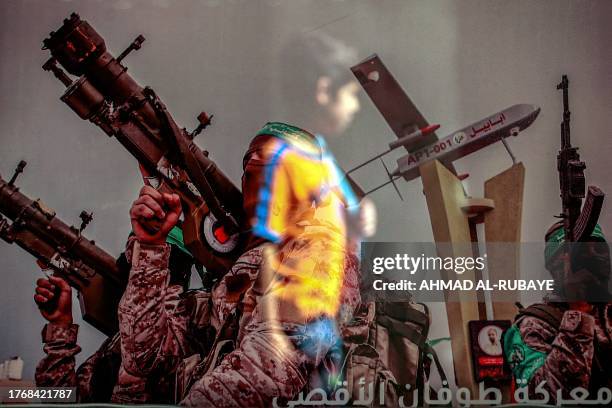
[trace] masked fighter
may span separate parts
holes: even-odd
[[[322,360],[337,339],[336,321],[348,319],[358,300],[358,260],[348,244],[347,219],[360,221],[360,207],[326,147],[324,140],[296,127],[280,123],[270,123],[261,130],[251,144],[244,160],[243,193],[245,210],[255,238],[228,273],[213,288],[209,306],[202,304],[196,313],[202,322],[209,321],[212,332],[210,350],[206,353],[194,353],[193,338],[185,310],[192,307],[181,301],[181,290],[167,286],[167,248],[164,243],[164,234],[180,216],[181,209],[178,197],[160,193],[146,185],[131,210],[132,223],[137,239],[133,244],[130,280],[120,307],[123,355],[128,372],[143,377],[156,370],[177,371],[177,388],[183,404],[202,406],[269,406],[274,398],[290,399],[303,388],[309,375]],[[152,217],[162,221],[158,233],[152,234],[146,224]],[[330,101],[340,96],[328,86]]]
[[[542,398],[535,393],[535,387],[545,381],[544,388],[550,393],[551,403],[557,402],[557,391],[561,392],[562,397],[570,399],[570,392],[579,386],[589,391],[592,398],[601,387],[612,387],[612,379],[609,368],[612,363],[612,307],[609,301],[608,287],[610,271],[610,258],[609,247],[599,226],[594,231],[589,242],[575,244],[570,264],[572,269],[566,273],[567,252],[563,250],[564,232],[562,223],[556,223],[546,234],[547,247],[545,252],[546,268],[552,273],[557,291],[547,298],[543,304],[537,304],[521,310],[513,325],[504,336],[504,353],[512,369],[518,387],[528,386],[530,398]]]
[[[178,196],[163,194],[146,185],[131,210],[133,229],[137,238],[132,244],[132,267],[128,286],[120,304],[119,313],[125,367],[131,375],[146,376],[157,370],[192,370],[180,388],[187,393],[184,403],[192,405],[268,406],[273,397],[292,398],[305,384],[305,380],[337,340],[335,318],[349,316],[358,301],[357,260],[347,249],[345,211],[359,208],[354,198],[344,194],[338,171],[322,144],[313,136],[291,126],[276,123],[267,125],[254,141],[267,140],[257,152],[250,148],[245,164],[245,198],[254,195],[260,201],[246,213],[253,216],[253,232],[271,244],[267,267],[273,274],[265,278],[261,272],[265,245],[258,245],[247,251],[213,289],[211,303],[196,314],[208,315],[214,335],[207,358],[185,362],[181,360],[195,354],[187,307],[181,300],[182,288],[168,285],[168,251],[164,235],[180,217],[181,208]],[[163,221],[157,233],[151,234],[145,222],[154,217]],[[216,364],[228,342],[235,342],[236,348]]]

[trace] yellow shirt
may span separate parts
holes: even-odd
[[[294,315],[299,320],[322,316],[334,316],[338,310],[347,241],[345,215],[347,210],[356,209],[357,203],[352,191],[342,183],[343,176],[331,155],[326,149],[324,140],[288,125],[274,123],[266,126],[260,133],[278,136],[269,139],[260,151],[264,175],[253,222],[253,233],[278,244],[277,252],[270,261],[276,278],[270,290],[283,305],[279,312]]]

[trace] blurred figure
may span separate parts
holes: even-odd
[[[356,49],[337,39],[319,31],[295,36],[281,51],[278,64],[280,70],[279,93],[281,102],[279,116],[286,123],[290,123],[324,141],[325,136],[334,139],[351,136],[345,134],[361,107],[359,99],[360,86],[349,68],[359,61]],[[377,218],[375,204],[368,198],[359,196],[360,208],[358,213],[348,214],[356,217],[349,220],[348,226],[350,235],[355,238],[373,236],[376,231]],[[357,246],[359,239],[351,241],[351,245]],[[334,157],[325,146],[329,157]],[[356,186],[349,183],[354,190]],[[358,196],[361,191],[355,191]]]
[[[338,325],[349,321],[359,301],[359,275],[356,243],[365,229],[371,231],[376,227],[361,221],[371,218],[361,205],[319,133],[339,135],[348,127],[359,107],[356,95],[359,85],[351,78],[349,68],[355,61],[353,54],[328,37],[307,37],[309,52],[297,45],[286,50],[296,54],[285,61],[294,67],[283,66],[282,94],[292,102],[302,101],[296,120],[303,124],[312,124],[316,135],[298,127],[278,122],[269,123],[255,136],[244,157],[242,187],[246,220],[252,229],[253,238],[231,269],[213,286],[209,301],[197,304],[195,313],[186,313],[180,289],[168,287],[164,235],[176,222],[182,213],[178,197],[160,193],[149,186],[144,187],[131,209],[132,226],[137,238],[133,245],[132,269],[126,293],[119,307],[126,369],[133,375],[144,376],[160,370],[177,373],[177,393],[182,404],[193,406],[270,406],[275,398],[290,400],[304,388],[310,376],[339,343]],[[193,332],[190,321],[193,315],[209,326],[209,334]],[[193,345],[198,335],[213,340],[197,354]],[[160,226],[154,235],[147,226],[154,218]],[[284,82],[289,77],[305,86],[295,88],[293,81]]]
[[[177,394],[185,405],[269,406],[274,397],[289,400],[303,388],[308,377],[338,340],[336,318],[347,322],[359,301],[358,260],[355,253],[347,245],[346,213],[359,211],[359,205],[319,138],[289,125],[273,123],[261,130],[245,157],[245,174],[243,181],[245,207],[256,237],[228,273],[215,284],[208,298],[188,305],[182,288],[168,285],[166,235],[180,218],[181,208],[178,196],[160,193],[148,185],[144,187],[130,211],[135,238],[129,249],[132,253],[130,279],[119,309],[124,365],[130,376],[145,377],[160,371],[177,373]],[[154,218],[160,228],[153,233],[146,223]],[[194,329],[194,318],[200,331]]]
[[[300,322],[322,313],[333,317],[340,308],[339,293],[343,278],[344,258],[357,249],[349,245],[348,220],[358,222],[360,210],[359,201],[328,149],[323,138],[293,126],[275,122],[266,125],[253,140],[244,159],[244,172],[242,184],[246,214],[251,223],[254,235],[274,245],[275,253],[268,264],[274,272],[284,277],[279,280],[277,296],[291,302],[279,309],[280,316]]]
[[[360,108],[358,96],[360,87],[349,68],[358,61],[355,49],[336,39],[320,32],[314,32],[296,37],[285,46],[279,57],[281,111],[279,117],[288,123],[292,123],[303,129],[307,129],[314,134],[321,134],[328,137],[335,137],[343,134],[353,121]]]

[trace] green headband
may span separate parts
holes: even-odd
[[[181,228],[175,225],[170,231],[167,236],[166,241],[169,244],[173,245],[186,254],[193,257],[193,256],[185,246],[183,238],[183,232]]]
[[[547,240],[545,250],[545,260],[547,264],[557,253],[561,248],[565,240],[565,233],[563,227],[561,227],[551,233]],[[607,242],[604,235],[602,229],[598,223],[591,234],[591,238],[596,238],[604,242]]]
[[[186,247],[184,243],[183,237],[183,233],[181,228],[177,226],[174,226],[167,235],[166,242],[167,243],[174,246],[181,251],[186,254],[192,257],[194,256],[190,252]],[[134,235],[133,230],[130,234],[130,236]]]
[[[256,136],[261,135],[270,135],[290,141],[298,141],[304,143],[313,144],[314,140],[314,136],[304,130],[294,126],[279,122],[268,122],[257,134]]]

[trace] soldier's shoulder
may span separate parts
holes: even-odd
[[[515,324],[519,327],[541,326],[551,330],[558,330],[561,323],[564,312],[564,308],[558,304],[545,302],[543,303],[536,303],[520,310],[515,319]]]
[[[550,352],[551,346],[559,331],[560,322],[563,315],[563,310],[555,305],[548,303],[538,303],[521,310],[515,322],[517,328],[524,343],[528,346],[535,350],[547,353]]]
[[[519,329],[522,334],[531,331],[556,333],[558,331],[558,327],[553,326],[539,317],[527,315],[525,316],[521,316],[515,323]]]

